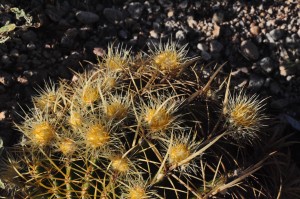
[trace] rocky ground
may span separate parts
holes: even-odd
[[[188,44],[189,56],[201,56],[201,64],[210,64],[204,69],[209,77],[215,63],[221,64],[227,62],[221,73],[228,74],[232,71],[233,78],[232,85],[237,88],[243,88],[250,92],[258,93],[264,97],[270,97],[268,109],[286,128],[287,134],[294,133],[292,139],[300,141],[300,0],[254,1],[194,1],[182,0],[178,1],[158,0],[139,1],[105,0],[101,1],[93,0],[77,1],[33,0],[25,2],[18,0],[4,0],[0,5],[0,27],[8,23],[14,23],[18,26],[12,32],[4,32],[10,39],[0,45],[0,135],[6,145],[12,144],[17,136],[11,125],[21,119],[16,113],[21,111],[19,105],[30,105],[31,97],[36,94],[35,88],[43,87],[44,82],[55,81],[62,79],[71,80],[73,75],[71,70],[80,71],[90,66],[87,61],[96,62],[96,56],[100,56],[106,49],[108,44],[113,42],[117,43],[121,42],[136,52],[140,50],[147,51],[149,45],[170,40],[178,41],[179,45]],[[33,18],[31,26],[24,26],[25,20],[16,18],[15,14],[9,10],[14,7],[22,9]],[[299,154],[294,153],[295,160],[300,161]]]

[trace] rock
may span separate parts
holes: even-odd
[[[267,41],[268,39],[269,43],[273,44],[274,42],[275,44],[275,41],[271,35],[269,34],[271,33],[266,33]]]
[[[210,43],[210,51],[213,53],[218,53],[219,52],[223,49],[223,45],[219,42],[215,40],[212,40]]]
[[[13,76],[8,73],[2,73],[1,71],[0,76],[0,83],[4,85],[5,87],[9,87],[12,86],[13,82],[14,82],[13,77]]]
[[[92,24],[98,21],[99,20],[99,16],[96,14],[92,12],[83,11],[80,11],[76,12],[76,17],[81,23],[86,24]]]
[[[188,16],[187,19],[188,26],[193,29],[197,28],[197,21],[194,20],[193,16]]]
[[[276,95],[282,92],[282,91],[279,85],[276,81],[272,81],[270,84],[269,88],[270,88],[271,93]]]
[[[184,40],[185,39],[185,35],[184,31],[180,30],[176,32],[175,37],[177,40]]]
[[[201,51],[207,51],[208,49],[207,45],[206,45],[202,43],[198,43],[197,46],[197,48]]]
[[[250,27],[250,33],[254,36],[260,35],[259,34],[260,32],[260,28],[258,26],[254,25]]]
[[[122,29],[122,30],[119,31],[118,34],[120,38],[125,40],[128,39],[129,35],[128,37],[128,31]]]
[[[214,23],[214,28],[212,34],[214,38],[216,38],[220,36],[221,28],[219,25],[215,24]]]
[[[260,68],[261,67],[266,73],[270,73],[273,72],[274,68],[274,64],[271,58],[269,57],[265,57],[263,58],[259,61]]]
[[[123,20],[123,16],[122,12],[117,9],[111,8],[105,8],[103,11],[103,13],[106,19],[112,23],[117,23]]]
[[[280,75],[285,77],[288,76],[295,75],[297,71],[297,68],[296,67],[292,65],[293,66],[285,65],[280,65],[279,67]]]
[[[149,31],[150,37],[157,38],[158,38],[158,33],[154,30],[152,30],[150,32]]]
[[[79,31],[75,28],[71,28],[67,30],[64,35],[61,39],[61,44],[63,47],[70,48],[73,46],[75,37],[77,36],[78,32]]]
[[[36,45],[33,43],[31,42],[26,45],[26,46],[28,50],[35,50],[36,49]]]
[[[137,19],[139,19],[141,16],[143,12],[144,8],[143,4],[142,4],[139,2],[132,2],[130,3],[129,3],[127,11],[128,11],[132,18]]]
[[[277,41],[283,37],[284,35],[284,30],[280,29],[273,29],[273,30],[269,32],[270,36],[276,41]]]
[[[178,6],[178,8],[183,10],[187,8],[188,4],[188,1],[186,0],[182,1]]]
[[[60,20],[62,17],[62,13],[53,6],[51,5],[47,5],[47,7],[45,11],[46,14],[50,19],[51,20],[55,22],[61,21]]]
[[[260,76],[262,75],[254,74],[250,74],[249,81],[249,83],[248,88],[252,89],[254,91],[259,91],[264,84],[265,80],[264,77]]]
[[[223,22],[224,18],[224,13],[222,12],[217,12],[213,14],[212,21],[215,23],[221,24]]]
[[[31,30],[27,30],[29,31],[25,31],[21,36],[22,39],[27,42],[32,42],[37,41],[37,36],[35,32]]]
[[[211,59],[211,55],[206,51],[201,51],[201,57],[206,61],[207,61]]]
[[[259,52],[257,46],[250,40],[246,40],[248,41],[243,41],[241,44],[240,50],[241,48],[241,54],[242,52],[243,56],[247,58],[247,59],[256,60],[259,58]]]

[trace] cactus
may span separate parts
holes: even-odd
[[[33,99],[33,106],[29,113],[25,113],[24,122],[15,125],[23,135],[22,141],[10,149],[0,176],[5,185],[9,187],[7,195],[19,198],[125,198],[133,199],[160,198],[197,198],[230,197],[234,198],[269,196],[262,183],[257,183],[254,173],[260,169],[272,153],[265,154],[258,158],[249,157],[249,151],[263,134],[264,122],[266,117],[263,113],[263,102],[257,96],[247,97],[244,91],[239,94],[230,94],[229,89],[230,77],[223,80],[217,75],[222,66],[219,67],[209,80],[204,79],[201,68],[196,64],[198,57],[188,58],[186,45],[178,49],[176,43],[169,42],[154,49],[148,54],[131,55],[131,51],[121,46],[109,46],[107,54],[95,66],[93,70],[80,74],[76,74],[77,80],[70,83],[63,81],[57,84],[51,83]]]

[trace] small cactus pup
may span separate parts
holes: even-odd
[[[261,195],[264,190],[262,184],[252,184],[257,168],[262,166],[267,158],[259,159],[249,158],[237,142],[228,140],[228,135],[240,139],[248,136],[252,139],[261,136],[261,128],[265,117],[262,112],[263,103],[257,96],[249,97],[245,94],[233,95],[224,100],[228,94],[224,85],[229,82],[218,76],[219,67],[209,79],[205,79],[200,66],[194,62],[200,58],[187,58],[187,46],[179,47],[173,41],[161,44],[148,53],[142,53],[134,56],[121,45],[108,47],[108,52],[95,66],[93,70],[75,74],[77,80],[69,83],[63,82],[56,84],[51,83],[33,99],[33,107],[25,114],[23,122],[15,126],[23,134],[22,141],[8,150],[5,165],[0,173],[1,180],[11,189],[6,196],[17,198],[124,198],[132,199],[161,198],[218,198],[223,197],[240,198]],[[214,99],[209,93],[216,93]],[[251,136],[254,131],[256,136]]]

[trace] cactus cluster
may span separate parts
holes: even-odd
[[[19,144],[10,149],[1,171],[0,176],[6,187],[6,195],[15,198],[121,198],[136,199],[159,198],[257,198],[269,195],[261,183],[257,182],[255,173],[263,164],[266,157],[255,158],[250,156],[249,150],[261,135],[266,117],[263,113],[263,102],[256,96],[248,96],[244,93],[229,93],[230,77],[222,79],[217,75],[222,66],[218,67],[213,75],[208,79],[203,78],[203,69],[196,62],[199,57],[187,58],[187,46],[179,47],[174,43],[170,42],[152,49],[149,53],[141,53],[133,56],[131,51],[121,46],[109,46],[107,52],[99,61],[92,70],[80,74],[76,72],[72,82],[62,81],[58,84],[50,83],[33,100],[33,107],[25,115],[22,123],[15,125],[23,135]]]

